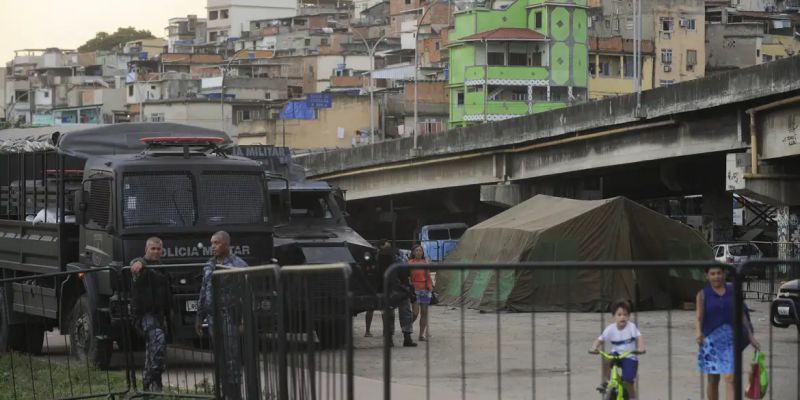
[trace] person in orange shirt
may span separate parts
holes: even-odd
[[[424,341],[430,338],[428,326],[429,316],[428,310],[431,299],[433,288],[433,284],[429,269],[411,269],[411,280],[415,290],[417,302],[413,304],[413,312],[415,321],[419,315],[419,341]],[[412,264],[427,264],[428,262],[424,255],[424,251],[421,245],[417,244],[412,249],[412,256],[407,263]]]

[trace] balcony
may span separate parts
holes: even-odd
[[[528,82],[536,80],[549,80],[549,69],[545,67],[502,66],[472,66],[466,68],[465,75],[465,81],[482,81],[488,77],[489,80],[508,80],[524,82]]]

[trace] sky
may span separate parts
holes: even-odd
[[[115,32],[119,27],[133,26],[137,29],[147,29],[157,37],[164,37],[168,19],[175,17],[184,17],[189,14],[195,14],[202,18],[206,14],[205,10],[206,0],[15,0],[0,0],[0,66],[13,59],[15,50],[32,48],[39,49],[54,47],[65,49],[75,49],[102,31],[109,33]]]

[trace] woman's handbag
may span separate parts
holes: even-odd
[[[750,375],[748,381],[748,386],[745,392],[745,397],[749,399],[754,399],[759,400],[764,398],[768,388],[768,375],[765,363],[765,355],[759,351],[756,351],[752,360]]]

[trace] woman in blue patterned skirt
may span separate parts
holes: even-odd
[[[697,343],[700,347],[698,354],[698,370],[708,375],[707,391],[709,400],[718,400],[720,376],[724,377],[726,389],[726,399],[733,399],[734,393],[734,352],[733,317],[733,286],[726,283],[726,272],[724,267],[714,267],[705,268],[705,276],[708,283],[697,295],[696,304],[696,331]],[[753,336],[753,331],[748,319],[743,316],[743,337],[758,350],[760,346]]]

